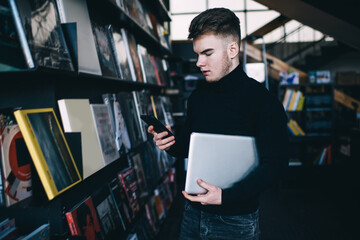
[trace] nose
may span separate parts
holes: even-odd
[[[200,68],[203,66],[204,66],[204,60],[202,56],[198,56],[198,57],[197,61],[196,66]]]

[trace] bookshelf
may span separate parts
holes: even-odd
[[[145,192],[138,196],[139,204],[139,211],[133,217],[126,228],[119,230],[117,239],[124,239],[133,234],[154,239],[165,218],[157,219],[156,210],[153,216],[149,217],[148,210],[151,202],[156,195],[160,202],[168,203],[162,207],[166,216],[176,191],[176,185],[174,171],[175,159],[171,159],[165,152],[157,151],[152,143],[152,138],[144,139],[140,144],[134,145],[126,152],[121,152],[120,157],[51,200],[47,199],[45,191],[34,167],[31,167],[32,185],[32,196],[11,206],[0,206],[0,221],[6,218],[15,218],[16,226],[21,234],[28,234],[43,224],[50,223],[50,239],[78,239],[72,235],[64,215],[82,201],[110,183],[120,172],[129,167],[135,167],[132,159],[135,155],[140,154],[143,162],[149,164],[144,167],[146,180],[148,184]],[[11,111],[15,108],[29,109],[42,108],[53,108],[61,124],[61,116],[58,105],[58,99],[88,99],[91,104],[103,104],[102,94],[109,93],[130,92],[136,92],[138,96],[146,94],[159,98],[163,97],[170,98],[165,94],[170,90],[177,90],[172,86],[169,69],[163,68],[163,77],[166,81],[159,84],[144,82],[140,82],[120,77],[113,77],[77,71],[49,68],[36,64],[35,68],[12,71],[0,71],[1,88],[0,93],[0,113]],[[110,24],[119,29],[123,28],[133,35],[137,43],[146,48],[149,55],[159,59],[163,66],[172,55],[171,47],[166,36],[165,31],[171,18],[166,7],[162,0],[140,1],[125,1],[126,2],[140,3],[142,7],[152,14],[152,20],[162,26],[157,29],[158,33],[162,31],[161,36],[157,35],[125,9],[120,7],[118,3],[123,1],[106,1],[87,0],[79,1],[87,4],[90,20],[105,26]],[[81,133],[65,133],[65,137],[79,169],[82,169],[81,163],[82,151]],[[149,223],[149,218],[156,222],[156,227]],[[77,39],[77,45],[82,45],[81,39]],[[93,41],[92,36],[89,36],[88,41]],[[56,3],[56,0],[47,2]]]
[[[302,131],[297,131],[292,127],[288,126],[289,137],[292,148],[292,154],[289,165],[292,166],[321,166],[333,164],[331,157],[333,150],[328,146],[333,146],[334,126],[334,87],[332,83],[302,83],[298,84],[279,84],[279,99],[283,104],[290,121],[294,121]],[[323,151],[325,155],[321,161]],[[299,100],[303,97],[303,103]]]

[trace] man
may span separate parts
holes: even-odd
[[[204,11],[192,20],[189,30],[189,39],[193,39],[193,48],[198,57],[197,65],[205,77],[207,83],[193,92],[188,100],[187,117],[182,134],[175,139],[173,136],[166,138],[167,132],[155,133],[151,125],[147,131],[152,134],[159,149],[166,150],[171,154],[178,157],[187,157],[189,144],[190,134],[196,132],[251,136],[255,137],[261,163],[245,178],[230,188],[223,189],[205,182],[200,179],[197,184],[207,190],[206,194],[195,196],[190,195],[183,191],[183,195],[187,199],[181,228],[180,239],[259,239],[259,220],[258,213],[260,193],[276,182],[287,165],[287,156],[288,142],[286,128],[287,118],[281,103],[262,85],[253,79],[249,78],[242,69],[239,59],[240,31],[240,21],[232,11],[222,8],[217,8]]]

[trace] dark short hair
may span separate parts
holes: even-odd
[[[193,19],[190,25],[188,39],[195,39],[200,36],[208,33],[212,33],[216,35],[221,35],[226,36],[230,35],[236,37],[239,42],[241,38],[240,27],[240,21],[238,17],[231,10],[224,8],[213,8],[205,11],[201,13]]]

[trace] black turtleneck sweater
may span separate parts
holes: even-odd
[[[259,166],[241,181],[237,183],[232,187],[222,191],[222,205],[202,205],[198,203],[192,203],[193,206],[201,210],[224,215],[239,215],[253,212],[259,207],[258,199],[261,192],[278,180],[288,163],[288,139],[286,127],[287,119],[285,112],[281,103],[273,96],[269,92],[266,88],[255,80],[248,77],[239,64],[239,66],[223,78],[216,82],[207,83],[193,92],[188,100],[187,117],[183,132],[176,138],[176,142],[168,152],[174,156],[187,158],[188,154],[190,136],[191,132],[226,134],[232,135],[255,136],[260,162]],[[241,161],[241,155],[238,160]]]

